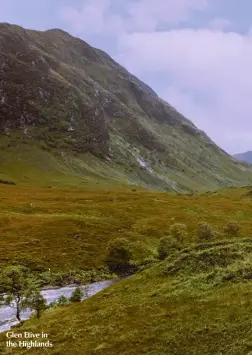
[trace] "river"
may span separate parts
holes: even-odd
[[[15,309],[11,307],[6,306],[4,307],[0,307],[0,332],[2,332],[10,329],[10,328],[19,323],[15,317]],[[48,304],[58,299],[62,295],[68,298],[71,296],[76,286],[68,286],[64,287],[55,289],[43,290],[41,293],[46,300]],[[108,287],[118,280],[105,280],[107,281],[96,282],[82,287],[87,289],[86,294],[83,299],[89,298],[99,292]],[[21,320],[26,320],[30,317],[32,312],[30,310],[26,310],[21,313]]]

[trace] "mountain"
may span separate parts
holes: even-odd
[[[252,151],[248,151],[248,152],[237,154],[234,155],[235,158],[241,161],[248,162],[246,163],[252,164]]]
[[[142,82],[102,51],[92,47],[83,41],[59,29],[40,31],[27,30],[18,26],[2,23],[0,29],[0,148],[2,153],[0,163],[0,178],[4,180],[13,180],[21,184],[46,184],[50,181],[54,184],[80,184],[84,181],[116,182],[126,184],[134,184],[149,188],[179,192],[203,188],[208,189],[237,185],[247,185],[252,183],[252,170],[235,160],[213,143],[207,135],[162,99],[148,86]]]

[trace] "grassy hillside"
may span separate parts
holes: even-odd
[[[134,185],[134,181],[127,177],[123,170],[105,160],[101,160],[89,153],[84,153],[78,156],[73,155],[69,152],[62,152],[55,150],[46,150],[37,142],[33,140],[28,142],[20,139],[20,134],[12,134],[12,137],[1,137],[0,144],[1,151],[5,153],[0,156],[0,179],[14,182],[20,186],[49,187],[47,186],[63,188],[66,187],[90,189],[96,189],[123,186],[130,184]]]
[[[131,355],[146,354],[151,355],[176,354],[201,355],[205,354],[226,355],[249,354],[252,350],[251,332],[252,292],[251,286],[252,254],[252,219],[251,189],[233,189],[200,196],[178,196],[162,193],[122,191],[112,192],[79,192],[54,190],[38,189],[35,196],[33,189],[14,187],[1,188],[1,205],[2,234],[10,246],[5,254],[6,258],[18,255],[17,250],[29,249],[31,234],[40,241],[39,251],[43,250],[45,264],[59,268],[74,259],[77,265],[88,261],[88,265],[97,266],[107,241],[121,234],[139,247],[137,258],[154,255],[158,238],[166,234],[169,227],[175,221],[187,224],[189,231],[188,239],[184,240],[182,250],[173,251],[166,260],[115,285],[90,299],[79,304],[53,310],[46,311],[40,321],[31,319],[18,332],[26,330],[47,332],[55,348],[48,350],[39,349],[39,354],[82,355]],[[196,236],[196,224],[202,220],[211,224],[218,233],[209,241],[199,240]],[[86,253],[84,248],[80,253],[73,244],[66,258],[61,253],[68,250],[73,232],[82,232],[84,237],[82,242],[86,249],[89,242],[91,249]],[[236,221],[241,228],[240,235],[235,237],[224,233],[223,228],[230,221]],[[34,209],[29,215],[24,208],[24,200],[34,203]],[[12,351],[11,354],[37,354],[37,349]],[[5,335],[1,335],[2,354],[10,354],[5,347]],[[39,256],[35,248],[30,253],[35,260]],[[20,230],[18,235],[13,236],[13,230]],[[57,245],[50,254],[49,239],[51,247]],[[12,226],[8,225],[12,219]]]
[[[136,184],[148,188],[166,191],[189,191],[203,188],[211,189],[252,184],[252,169],[231,157],[214,144],[208,136],[166,102],[160,99],[154,91],[117,63],[105,53],[92,47],[80,39],[76,38],[61,30],[34,31],[7,24],[0,24],[0,60],[2,64],[0,71],[0,146],[1,150],[0,173],[17,179],[24,172],[32,184],[37,183],[41,172],[44,183],[53,178],[65,182],[64,175],[70,174],[67,184],[75,184],[91,177],[115,180],[123,184]],[[21,176],[20,182],[25,182]]]
[[[163,355],[185,354],[192,355],[222,355],[249,354],[252,349],[251,336],[251,285],[247,280],[223,281],[221,286],[211,277],[215,272],[215,267],[200,275],[191,275],[185,274],[178,279],[166,274],[168,261],[161,265],[143,273],[131,279],[123,281],[82,304],[49,311],[44,315],[40,322],[33,320],[17,331],[47,332],[54,345],[54,349],[44,350],[39,348],[39,354],[43,354],[100,355],[136,355],[140,354]],[[18,349],[18,351],[12,350],[11,354],[38,354],[37,350],[32,349],[27,351]],[[5,336],[0,336],[3,354],[10,354],[4,344]]]

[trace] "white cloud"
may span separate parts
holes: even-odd
[[[88,33],[95,34],[113,33],[117,35],[122,32],[149,31],[155,31],[159,26],[164,24],[169,25],[174,25],[186,21],[194,11],[201,11],[206,9],[208,5],[208,0],[154,0],[127,0],[127,2],[122,0],[84,0],[81,7],[77,9],[71,6],[66,6],[60,9],[60,17],[67,22],[74,31],[80,34],[84,34]],[[120,2],[120,12],[116,11],[115,7]]]
[[[252,112],[252,38],[234,33],[226,33],[207,30],[197,30],[186,29],[164,32],[133,34],[124,35],[120,42],[121,60],[126,66],[136,74],[142,77],[151,73],[160,72],[172,78],[175,85],[167,86],[167,90],[161,93],[164,98],[197,124],[201,128],[206,130],[212,138],[227,149],[233,152],[245,149],[252,145],[252,122],[251,118]]]
[[[159,26],[163,24],[167,24],[172,25],[180,23],[185,21],[189,18],[193,11],[201,11],[206,9],[208,4],[208,0],[165,0],[167,1],[159,0],[141,0],[139,1],[131,1],[129,4],[129,12],[131,19],[131,24],[137,29],[155,30]]]
[[[211,29],[219,31],[223,31],[228,29],[232,26],[232,22],[228,20],[223,18],[216,17],[212,19],[209,24],[208,27]]]
[[[119,30],[122,24],[122,18],[111,12],[111,0],[88,0],[84,1],[80,9],[77,9],[70,6],[66,6],[60,9],[60,14],[61,18],[66,21],[75,32],[84,34],[102,34],[104,31],[109,32]]]

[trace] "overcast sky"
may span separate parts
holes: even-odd
[[[231,154],[252,149],[252,1],[244,0],[59,0],[0,0],[0,21],[18,24],[27,28],[43,30],[51,28],[61,28],[97,47],[103,49],[130,71],[148,84],[163,98],[175,107],[202,129],[219,145]]]

